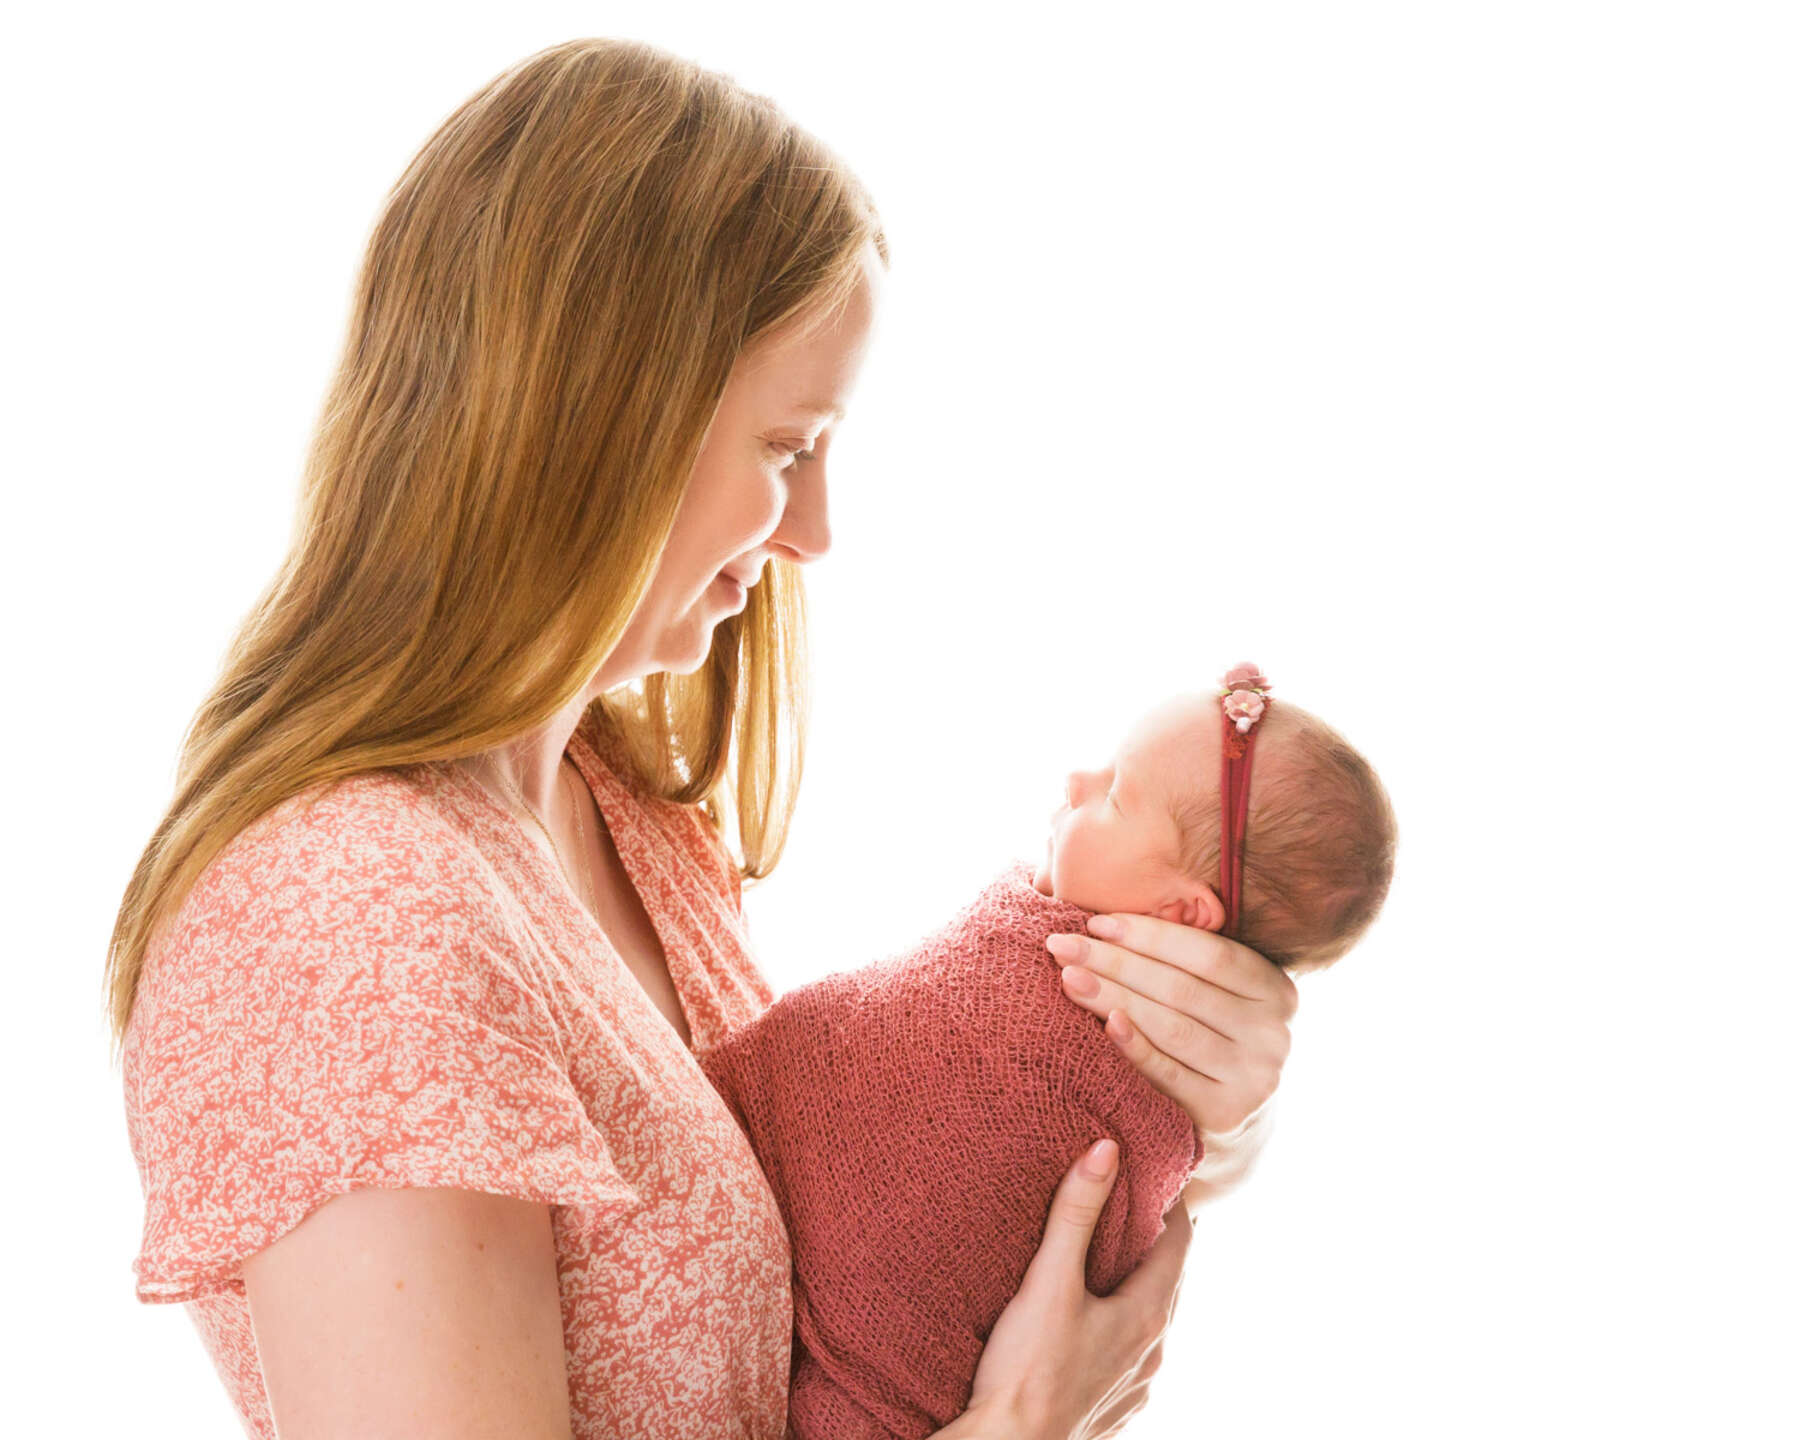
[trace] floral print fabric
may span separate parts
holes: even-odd
[[[765,1010],[774,996],[750,955],[736,872],[704,811],[659,800],[627,783],[609,738],[585,720],[567,751],[591,786],[623,864],[660,937],[695,1048],[690,1052],[521,821],[457,766],[413,766],[352,776],[295,796],[243,830],[209,866],[149,955],[122,1053],[126,1118],[147,1205],[135,1292],[145,1303],[184,1303],[251,1437],[275,1436],[240,1271],[242,1260],[281,1237],[333,1196],[360,1187],[465,1187],[548,1203],[557,1253],[574,1436],[778,1439],[784,1434],[792,1313],[789,1248],[779,1211],[747,1140],[704,1076],[695,1057]]]

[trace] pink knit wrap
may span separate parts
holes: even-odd
[[[1038,893],[1032,863],[1016,860],[944,927],[900,954],[796,988],[698,1059],[744,1129],[778,1201],[792,1244],[795,1325],[788,1431],[799,1440],[920,1440],[963,1413],[986,1337],[1015,1292],[1043,1236],[1053,1193],[1079,1154],[1104,1136],[1118,1141],[1121,1170],[1091,1239],[1086,1276],[1090,1291],[1106,1296],[1137,1266],[1201,1158],[1197,1137],[1186,1111],[1151,1085],[1103,1034],[1103,1021],[1062,994],[1059,963],[1043,946],[1050,933],[1084,933],[1089,911]]]

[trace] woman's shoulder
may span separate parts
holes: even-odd
[[[232,836],[210,861],[179,909],[174,928],[236,926],[267,913],[300,908],[316,914],[325,896],[351,892],[363,901],[384,893],[412,903],[444,896],[467,861],[467,844],[434,797],[435,787],[423,766],[360,773],[317,784],[276,804]]]
[[[442,804],[438,780],[426,766],[340,776],[287,798],[244,827],[211,859],[147,951],[136,1008],[147,1008],[146,1025],[167,1010],[228,1018],[240,1010],[331,989],[392,993],[409,986],[436,1004],[468,975],[507,923],[480,857]]]
[[[364,1184],[482,1189],[557,1204],[623,1204],[632,1200],[569,1072],[570,1051],[551,974],[467,833],[452,780],[427,766],[342,778],[285,800],[236,835],[206,868],[165,941],[148,956],[121,1054],[127,1129],[148,1202],[138,1292],[143,1299],[185,1300],[240,1281],[238,1265],[330,1197]]]

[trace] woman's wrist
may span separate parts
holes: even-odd
[[[1006,1416],[996,1414],[990,1407],[972,1407],[967,1409],[947,1426],[933,1433],[927,1440],[1017,1440],[1027,1432],[1018,1424],[1010,1422]]]
[[[1232,1130],[1216,1134],[1201,1132],[1203,1155],[1190,1177],[1190,1194],[1203,1193],[1206,1198],[1211,1198],[1232,1188],[1242,1180],[1266,1142],[1271,1128],[1274,1101],[1272,1097]]]

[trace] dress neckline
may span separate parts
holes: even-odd
[[[646,898],[645,876],[638,874],[631,807],[634,798],[630,788],[613,774],[583,721],[573,733],[562,755],[572,762],[591,795],[629,884],[648,918],[663,951],[667,971],[690,1035],[699,1033],[683,983],[684,968],[671,959],[670,939],[661,910]],[[573,914],[575,923],[598,941],[644,995],[645,1002],[668,1029],[675,1042],[691,1052],[692,1047],[660,1011],[594,915],[581,900],[561,868],[532,837],[526,820],[504,805],[483,784],[455,762],[438,767],[453,774],[453,783],[467,791],[477,792],[477,803],[509,826],[514,849],[530,852],[524,863],[533,867],[560,904]]]

